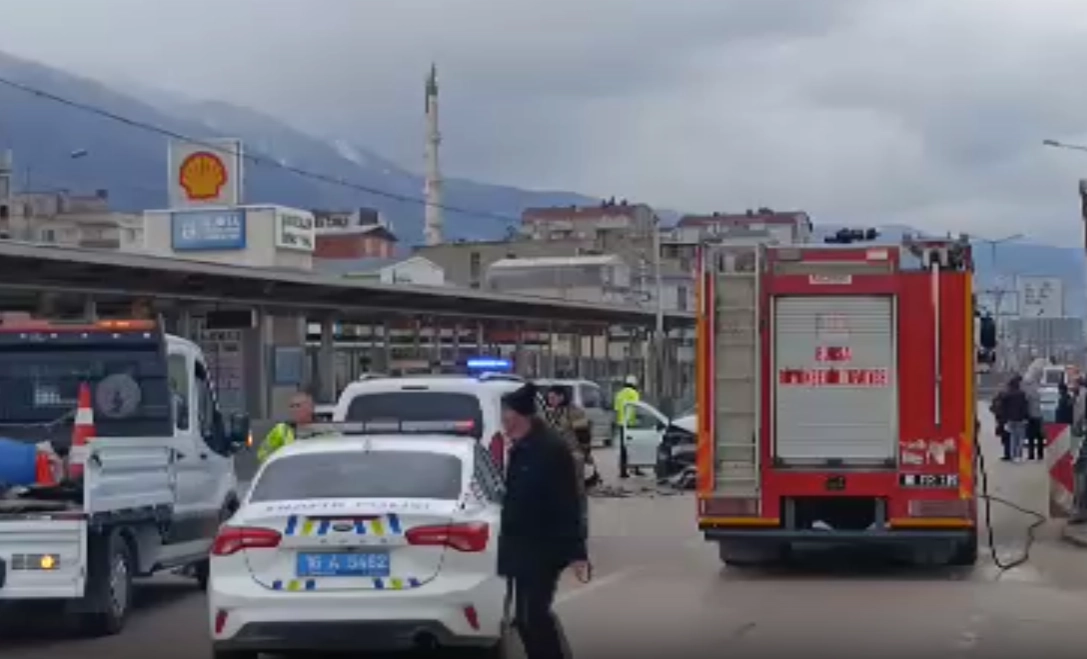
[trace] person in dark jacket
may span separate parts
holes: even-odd
[[[528,659],[561,659],[564,655],[564,640],[552,608],[559,579],[565,569],[572,568],[579,580],[588,581],[590,574],[579,490],[573,457],[565,442],[537,415],[537,388],[530,383],[502,397],[502,424],[511,442],[498,550],[498,572],[508,579],[513,589],[515,606],[514,624],[521,637]]]
[[[1008,383],[1007,388],[1002,397],[1000,407],[1001,415],[1005,421],[1005,426],[1009,435],[1010,453],[1014,461],[1018,462],[1022,461],[1028,423],[1030,419],[1030,405],[1027,395],[1022,388],[1022,376],[1015,376]]]
[[[1062,382],[1058,386],[1058,398],[1055,413],[1055,423],[1070,425],[1074,422],[1074,414],[1075,400],[1068,385]]]
[[[1010,440],[1002,410],[1003,399],[1006,389],[998,392],[991,401],[990,410],[994,417],[995,429],[996,434],[1001,441],[1003,449],[1002,461],[1012,461]]]

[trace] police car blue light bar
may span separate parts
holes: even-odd
[[[501,372],[512,370],[512,365],[509,360],[498,358],[473,358],[467,360],[467,368],[470,370],[481,370]]]
[[[452,421],[446,420],[422,421],[389,420],[358,422],[324,423],[309,424],[298,428],[295,435],[300,439],[314,439],[377,434],[443,434],[470,435],[475,429],[475,422],[471,420]]]

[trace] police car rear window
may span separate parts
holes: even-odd
[[[457,456],[417,451],[375,451],[371,452],[335,452],[307,453],[282,458],[269,464],[254,485],[250,500],[254,502],[335,498],[393,498],[457,500],[462,492],[462,462]]]
[[[478,439],[482,436],[482,410],[478,399],[475,395],[452,392],[415,391],[396,391],[357,395],[351,400],[346,415],[345,422],[434,422],[471,421],[473,425],[472,436]]]

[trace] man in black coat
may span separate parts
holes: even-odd
[[[515,605],[515,624],[520,634],[528,659],[562,659],[564,642],[551,607],[562,571],[571,567],[582,582],[589,579],[585,530],[573,457],[565,443],[537,414],[537,390],[531,383],[503,396],[502,422],[506,434],[512,442],[507,469],[505,497],[502,510],[498,557],[499,574],[508,578],[513,588]]]

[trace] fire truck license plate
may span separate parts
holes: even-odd
[[[959,483],[957,474],[900,474],[900,486],[910,488],[957,488]]]

